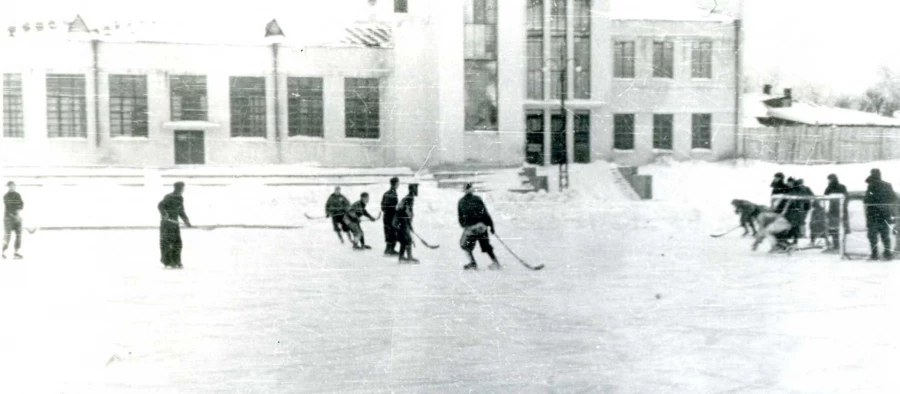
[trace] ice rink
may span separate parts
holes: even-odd
[[[529,263],[547,265],[543,271],[526,271],[495,241],[503,271],[486,271],[487,257],[476,252],[482,270],[464,273],[454,206],[461,193],[424,186],[416,211],[416,231],[440,249],[415,248],[420,265],[403,265],[382,256],[381,222],[362,224],[373,250],[358,252],[340,244],[327,222],[302,219],[303,212],[319,214],[328,188],[196,188],[185,191],[186,206],[194,224],[209,223],[210,216],[251,209],[257,204],[267,219],[304,226],[296,230],[185,229],[184,271],[164,270],[160,264],[156,231],[40,231],[25,238],[24,261],[5,260],[0,275],[0,364],[2,392],[222,392],[263,393],[330,392],[353,393],[390,392],[567,392],[642,393],[895,392],[900,386],[894,367],[900,360],[900,273],[896,264],[847,261],[812,250],[788,256],[749,251],[751,240],[736,233],[715,240],[709,232],[729,228],[738,222],[727,203],[753,190],[750,200],[767,197],[770,166],[721,169],[719,165],[651,167],[657,200],[629,202],[604,187],[603,165],[576,168],[571,192],[523,197],[499,192],[484,195],[502,238]],[[375,215],[383,187],[352,187],[344,193],[352,197],[365,189],[374,195],[370,210]],[[733,179],[711,179],[723,174],[745,174],[753,184],[723,188]],[[37,188],[21,192],[26,200],[49,201]],[[152,219],[155,207],[139,201]],[[94,207],[74,214],[89,217]],[[708,201],[695,201],[704,191]]]

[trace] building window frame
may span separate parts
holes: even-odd
[[[465,0],[464,23],[464,128],[466,132],[483,131],[499,132],[499,82],[497,24],[498,6],[498,0]]]
[[[633,151],[635,148],[635,114],[631,113],[621,113],[613,115],[613,147],[615,150],[626,151]]]
[[[691,69],[691,77],[695,79],[712,79],[713,55],[713,41],[704,39],[702,40],[696,40],[692,42]]]
[[[287,81],[288,97],[288,137],[296,137],[324,138],[324,79],[320,77],[288,77]]]
[[[47,74],[46,79],[47,87],[46,94],[47,106],[46,110],[48,138],[68,138],[87,139],[87,114],[86,81],[85,74]]]
[[[534,100],[544,100],[544,29],[543,25],[544,9],[544,0],[528,0],[526,12],[526,43],[527,63],[526,98]]]
[[[653,149],[669,151],[673,150],[674,146],[674,114],[653,114]]]
[[[266,78],[255,76],[230,76],[229,81],[230,135],[233,138],[267,138]]]
[[[109,102],[110,134],[112,138],[123,137],[149,137],[148,122],[148,100],[147,79],[146,75],[135,75],[113,74],[109,76]]]
[[[712,114],[708,113],[694,113],[692,116],[692,121],[691,125],[692,129],[692,149],[711,150],[712,148]]]
[[[573,0],[573,52],[572,56],[573,62],[573,91],[572,97],[576,99],[590,99],[592,94],[591,87],[591,0]]]
[[[631,40],[614,41],[614,78],[625,79],[635,79],[635,41]]]
[[[208,104],[207,77],[204,75],[171,75],[168,79],[169,83],[170,101],[170,119],[173,121],[208,121]]]
[[[2,138],[24,138],[25,129],[24,116],[24,107],[22,81],[22,74],[18,73],[4,73],[2,81],[3,97],[3,121]]]
[[[358,139],[377,140],[381,138],[380,127],[380,80],[376,78],[345,78],[345,137],[349,139]]]
[[[653,63],[653,70],[652,74],[654,78],[665,79],[675,79],[674,66],[675,62],[674,57],[674,41],[670,40],[658,40],[653,42],[653,55],[652,59]]]

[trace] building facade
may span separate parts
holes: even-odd
[[[350,25],[330,41],[311,43],[297,40],[275,20],[243,40],[210,40],[133,26],[94,26],[79,17],[67,22],[38,22],[8,27],[8,35],[0,41],[2,100],[0,151],[6,165],[127,165],[131,166],[234,165],[305,163],[347,167],[404,166],[415,167],[465,163],[510,165],[609,160],[636,165],[666,154],[681,159],[719,159],[734,156],[738,114],[738,22],[721,15],[657,18],[616,13],[602,0],[456,0],[440,2],[397,1],[372,4],[369,20]]]

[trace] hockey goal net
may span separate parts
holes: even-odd
[[[815,196],[778,195],[772,196],[772,209],[777,208],[783,199],[789,202],[807,202],[810,208],[806,215],[806,219],[802,229],[803,238],[811,242],[815,237],[815,243],[822,247],[826,247],[833,243],[834,234],[838,236],[839,244],[837,249],[840,256],[845,259],[856,259],[867,258],[871,252],[868,239],[866,221],[864,199],[865,192],[851,192],[848,197],[838,194]],[[894,250],[898,250],[897,237],[897,227],[893,227],[891,233],[891,245]],[[895,206],[894,212],[895,220],[899,216]]]

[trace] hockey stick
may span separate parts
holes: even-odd
[[[718,234],[710,234],[710,236],[714,238],[718,238],[730,233],[737,229],[742,227],[742,225],[738,225],[737,227],[732,228],[732,229],[722,233]]]
[[[431,249],[437,249],[441,246],[439,245],[434,245],[430,244],[419,236],[416,232],[412,231],[411,231],[422,243],[422,244]]]
[[[495,237],[507,251],[517,259],[522,265],[531,270],[535,270],[535,271],[543,269],[545,265],[541,264],[536,266],[532,266],[527,263],[512,251],[498,235],[494,234]]]
[[[304,213],[304,214],[307,219],[314,220],[318,220],[327,218],[327,216],[312,216],[306,213]]]

